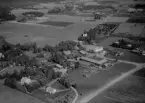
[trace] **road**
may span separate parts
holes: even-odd
[[[111,86],[122,80],[130,75],[143,68],[144,66],[145,68],[145,64],[138,64],[136,68],[129,71],[125,73],[124,73],[120,76],[116,78],[108,83],[105,84],[107,85],[105,85],[99,89],[98,89],[95,91],[89,94],[84,97],[82,97],[84,98],[76,102],[79,103],[86,103],[93,99],[94,97],[98,96],[98,95],[106,90]]]
[[[78,93],[76,89],[72,87],[71,88],[76,94],[76,95],[73,101],[72,102],[72,103],[76,103],[76,102],[78,98]]]

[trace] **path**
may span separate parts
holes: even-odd
[[[126,73],[124,73],[119,77],[116,78],[102,87],[103,88],[98,89],[95,91],[89,94],[84,97],[82,97],[84,98],[80,100],[76,103],[87,103],[88,102],[101,93],[107,89],[111,86],[122,80],[132,74],[141,69],[143,68],[141,67],[145,67],[145,64],[141,64],[143,65],[139,65],[134,69],[133,69]]]

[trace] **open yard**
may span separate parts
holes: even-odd
[[[55,26],[66,27],[73,24],[72,22],[65,22],[53,21],[45,21],[47,22],[42,22],[39,24],[48,25]]]
[[[94,74],[88,78],[83,77],[82,74],[83,70],[86,69],[90,69],[88,68],[79,68],[79,69],[74,71],[70,73],[69,74],[70,78],[74,79],[75,80],[76,80],[78,86],[77,91],[83,95],[81,96],[84,96],[91,93],[93,91],[99,88],[107,83],[111,80],[115,78],[116,77],[120,76],[122,72],[123,73],[126,72],[134,68],[135,68],[135,66],[131,64],[122,63],[118,63],[120,64],[117,64],[107,70],[99,72],[100,73]],[[80,98],[81,100],[81,97]]]

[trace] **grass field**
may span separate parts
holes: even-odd
[[[81,68],[70,73],[69,74],[70,78],[74,79],[74,81],[75,79],[78,85],[77,91],[82,94],[82,96],[86,95],[99,88],[114,78],[120,75],[122,75],[120,74],[128,71],[134,68],[135,68],[135,66],[131,64],[122,63],[118,63],[120,64],[117,64],[105,71],[100,72],[91,76],[92,77],[87,78],[83,77],[82,74],[83,70],[86,69],[90,69],[88,68]]]
[[[65,22],[53,21],[49,21],[45,22],[38,23],[41,24],[46,25],[57,26],[62,27],[66,27],[73,24],[72,22]]]

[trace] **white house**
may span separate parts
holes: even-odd
[[[31,84],[32,82],[30,78],[26,77],[22,77],[21,79],[21,83],[23,86],[26,82],[26,84]]]
[[[87,37],[88,36],[86,32],[85,34],[84,32],[83,37]]]

